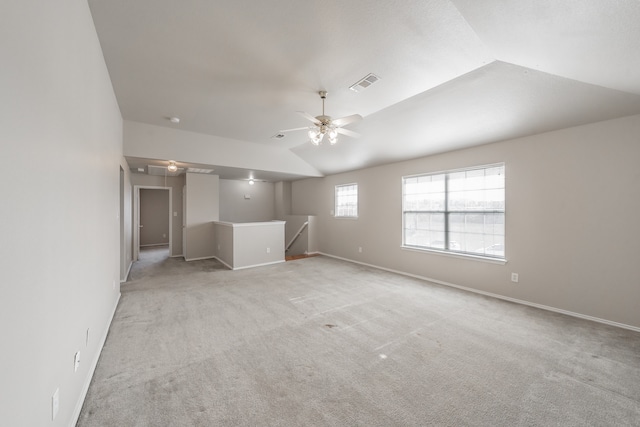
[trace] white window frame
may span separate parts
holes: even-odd
[[[424,173],[406,176],[402,176],[402,248],[410,250],[433,252],[465,258],[474,258],[493,261],[500,263],[506,263],[506,253],[504,240],[506,239],[506,164],[504,162],[492,164],[475,166],[452,170]],[[434,176],[445,176],[445,182],[450,174],[495,168],[497,167],[503,167],[504,184],[502,188],[504,192],[505,201],[505,205],[503,209],[470,211],[459,212],[449,208],[448,203],[449,191],[447,185],[445,185],[445,196],[444,209],[428,209],[419,212],[429,213],[443,213],[445,218],[444,233],[445,246],[444,248],[419,245],[406,243],[406,214],[419,211],[414,211],[408,210],[405,204],[407,198],[406,187],[406,179]],[[448,235],[450,231],[449,222],[449,216],[460,213],[474,213],[481,214],[502,213],[504,216],[504,230],[502,248],[504,252],[500,255],[483,253],[479,253],[474,251],[466,251],[449,247],[449,239]]]
[[[334,193],[334,217],[337,218],[358,219],[358,183],[349,183],[347,184],[340,184],[335,186]],[[355,207],[353,210],[356,212],[349,212],[349,208],[345,207],[346,203],[341,203],[341,197],[339,196],[346,197],[343,195],[339,194],[339,189],[344,189],[350,187],[355,187]],[[353,195],[345,195],[348,197]]]

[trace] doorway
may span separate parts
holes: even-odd
[[[141,248],[158,247],[168,244],[168,256],[173,256],[172,243],[172,188],[168,187],[146,186],[134,186],[134,260],[139,260]]]

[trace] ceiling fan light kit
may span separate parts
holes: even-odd
[[[320,145],[326,135],[328,140],[331,145],[336,145],[338,133],[356,138],[361,136],[355,132],[342,128],[342,126],[361,120],[362,116],[355,114],[337,119],[333,120],[330,116],[325,115],[325,100],[327,95],[327,91],[320,91],[319,94],[322,100],[322,115],[314,117],[305,112],[299,111],[297,112],[309,121],[313,122],[313,126],[309,127],[291,129],[278,131],[282,136],[286,132],[301,130],[308,130],[308,136],[313,145]]]

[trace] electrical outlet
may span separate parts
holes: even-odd
[[[165,238],[166,238],[166,234],[163,234],[162,237]]]
[[[57,388],[52,397],[51,403],[52,405],[51,410],[52,408],[52,421],[55,420],[59,410],[59,388]]]
[[[519,279],[519,274],[517,273],[511,273],[511,281],[515,283],[518,283]]]
[[[85,346],[88,347],[89,339],[89,333],[90,329],[88,328],[87,327],[86,334],[86,339]]]
[[[77,372],[78,369],[80,364],[80,351],[79,351],[75,353],[74,358],[74,372]]]
[[[362,247],[358,247],[358,252],[361,253],[362,253]]]
[[[266,253],[270,253],[270,249],[268,246],[266,249]]]

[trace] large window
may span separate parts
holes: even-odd
[[[357,218],[358,214],[358,184],[347,184],[345,185],[337,185],[335,188],[335,217]]]
[[[403,178],[403,245],[411,248],[435,250],[504,259],[505,255],[505,164],[498,164],[461,170],[413,176]]]

